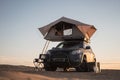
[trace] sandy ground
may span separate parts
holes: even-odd
[[[41,71],[35,71],[34,68],[26,66],[16,66],[4,65],[0,65],[0,80],[120,80],[120,70],[114,70],[108,69],[104,70],[106,69],[102,70],[102,72],[101,73],[87,72],[79,72],[71,71],[65,72],[61,70],[59,70],[54,72],[44,71],[45,70]]]

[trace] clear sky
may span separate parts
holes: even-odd
[[[120,0],[0,0],[0,64],[11,64],[28,65],[32,65],[32,62],[34,58],[38,57],[39,53],[41,52],[45,42],[42,35],[41,34],[38,30],[38,28],[43,26],[63,16],[70,18],[89,24],[94,25],[97,29],[96,33],[95,33],[91,39],[91,45],[95,54],[96,54],[97,60],[103,63],[107,63],[105,62],[111,63],[115,62],[120,63],[120,46],[119,48],[120,42],[120,14]],[[56,44],[51,43],[50,48]]]

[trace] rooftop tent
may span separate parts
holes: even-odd
[[[87,24],[74,20],[64,17],[61,18],[47,25],[40,28],[39,29],[42,34],[44,37],[44,39],[52,41],[61,41],[68,40],[77,39],[81,39],[90,40],[91,36],[93,35],[96,30],[96,28],[92,25]]]

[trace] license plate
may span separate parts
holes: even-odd
[[[53,58],[53,61],[58,62],[65,62],[65,58]]]

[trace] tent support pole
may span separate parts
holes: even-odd
[[[46,50],[48,46],[50,41],[46,40],[44,47],[42,51],[42,53],[43,55]]]
[[[50,42],[49,40],[48,42],[45,49],[44,53],[46,53]]]

